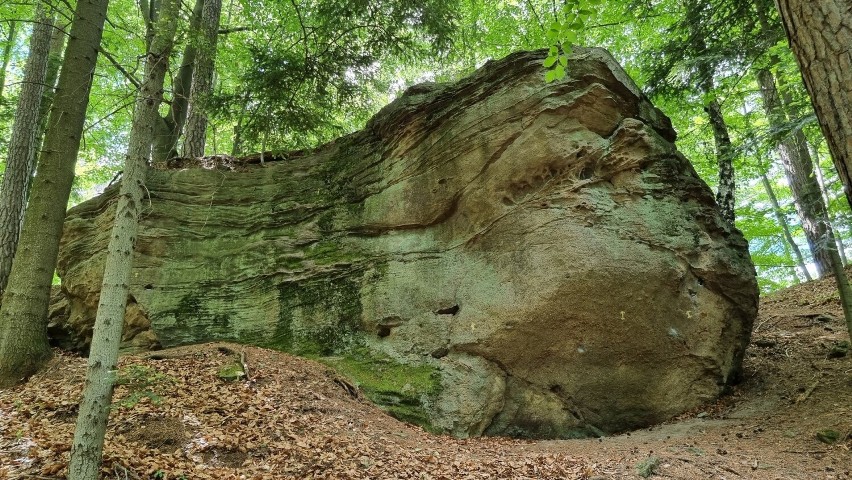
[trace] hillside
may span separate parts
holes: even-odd
[[[105,449],[104,478],[187,479],[370,478],[463,479],[488,478],[563,478],[606,479],[639,478],[639,472],[664,478],[850,479],[852,470],[852,353],[838,358],[846,334],[831,281],[817,281],[784,290],[764,299],[746,360],[744,380],[733,392],[714,405],[654,428],[608,438],[565,441],[529,441],[492,438],[461,440],[433,435],[393,419],[368,402],[347,381],[322,364],[273,351],[239,345],[210,344],[160,351],[154,355],[125,357],[120,363],[124,384],[115,391],[119,403],[112,416]],[[59,353],[48,368],[22,387],[0,393],[0,479],[64,478],[76,412],[76,402],[83,383],[85,359]],[[250,379],[228,382],[218,378],[242,356]],[[158,403],[143,395],[134,401],[134,393],[151,392],[161,397]],[[841,438],[831,441],[832,431]]]

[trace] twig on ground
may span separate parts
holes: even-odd
[[[817,380],[804,392],[797,397],[794,403],[798,404],[808,399],[813,392],[817,387],[819,383],[819,380]]]

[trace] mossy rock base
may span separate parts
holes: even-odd
[[[385,355],[371,352],[364,347],[344,356],[322,357],[316,358],[333,368],[363,392],[367,398],[397,419],[421,426],[428,431],[438,431],[432,424],[430,410],[441,390],[440,373],[437,369],[426,365],[414,366],[402,364]]]

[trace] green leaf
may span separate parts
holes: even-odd
[[[544,60],[543,65],[545,68],[549,68],[553,66],[557,61],[557,57],[555,56],[549,56]]]
[[[568,59],[567,55],[560,55],[559,58],[559,62],[562,67],[567,67]]]
[[[569,30],[567,31],[566,31],[562,38],[563,43],[576,43],[578,39],[577,31]]]
[[[545,81],[548,83],[552,82],[557,79],[556,78],[556,74],[554,70],[548,70],[545,74]]]

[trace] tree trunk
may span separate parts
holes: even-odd
[[[722,216],[731,226],[735,226],[735,172],[733,164],[734,152],[726,124],[718,101],[714,96],[711,102],[704,108],[708,115],[713,129],[719,175],[719,180],[716,198],[720,208]],[[712,93],[712,79],[709,86],[704,89],[705,93]]]
[[[5,290],[14,255],[17,248],[22,220],[33,169],[39,120],[39,107],[42,100],[47,69],[51,37],[53,32],[53,12],[50,6],[41,1],[36,4],[32,34],[30,40],[30,49],[24,71],[23,81],[19,95],[0,195],[0,295]]]
[[[54,28],[50,46],[47,71],[44,82],[45,88],[39,109],[39,124],[36,142],[37,153],[42,145],[49,115],[56,93],[55,91],[59,70],[61,66],[68,28],[70,24],[65,18],[64,13],[60,10],[55,28]],[[65,5],[61,3],[57,6],[61,9]],[[32,165],[35,170],[35,163]],[[36,172],[33,169],[32,175]]]
[[[206,0],[202,9],[201,22],[202,33],[197,51],[196,65],[192,83],[190,99],[190,113],[186,128],[184,147],[184,156],[199,157],[204,155],[206,139],[207,117],[206,110],[211,96],[221,9],[221,0]]]
[[[769,180],[765,173],[761,175],[761,180],[769,198],[773,208],[773,212],[779,224],[782,228],[785,240],[794,253],[797,265],[807,281],[811,281],[812,279],[806,266],[801,251],[791,235],[789,225],[783,212],[780,207],[779,203]]]
[[[0,101],[3,101],[3,97],[5,90],[5,84],[6,74],[11,60],[12,52],[15,42],[17,33],[16,28],[17,25],[15,21],[9,21],[9,30],[7,38],[7,42],[3,49],[2,70],[0,70]]]
[[[701,58],[698,62],[698,86],[705,99],[710,100],[705,102],[704,110],[708,115],[713,132],[719,176],[716,199],[720,209],[722,218],[731,226],[735,226],[735,172],[733,164],[735,154],[720,104],[714,92],[714,80],[715,66]],[[706,44],[703,33],[700,29],[700,23],[702,19],[702,11],[706,6],[696,0],[688,0],[686,3],[687,15],[689,19],[691,43],[696,55],[701,56],[706,54]]]
[[[837,285],[840,297],[840,300],[847,326],[847,329],[850,339],[852,339],[852,289],[849,284],[848,278],[837,253],[836,249],[830,249],[836,259],[832,263],[833,272]]]
[[[49,118],[47,131],[23,224],[18,248],[0,310],[0,387],[12,385],[30,376],[50,357],[46,328],[50,292],[66,210],[74,176],[74,170],[81,139],[93,73],[95,68],[108,2],[107,0],[78,0],[66,53],[59,77],[56,97]]]
[[[114,385],[114,380],[122,331],[133,257],[144,190],[145,173],[152,149],[155,123],[159,117],[158,109],[163,97],[163,85],[177,25],[177,0],[163,0],[153,39],[146,60],[144,81],[137,96],[129,143],[105,265],[101,292],[88,362],[86,383],[79,411],[72,448],[69,475],[70,480],[97,480]]]
[[[173,82],[173,95],[167,114],[163,117],[159,118],[156,126],[152,162],[160,165],[170,158],[178,156],[178,141],[181,135],[187,118],[189,97],[197,53],[197,42],[190,39],[184,49],[179,70]],[[190,22],[189,31],[193,33],[199,31],[204,0],[196,0]]]
[[[813,160],[814,170],[828,216],[830,225],[834,224],[834,220],[832,220],[830,212],[831,200],[828,193],[825,179],[820,164],[820,159],[819,154],[816,148],[810,145],[811,155]],[[832,228],[835,234],[835,240],[837,248],[844,266],[845,267],[849,264],[845,253],[845,248],[840,235],[840,231]]]
[[[243,138],[242,133],[244,120],[248,109],[249,92],[246,92],[243,97],[242,107],[235,126],[233,128],[234,131],[231,155],[235,157],[242,153],[242,144]]]
[[[852,206],[852,107],[852,19],[852,10],[848,0],[776,0],[790,45],[800,67],[805,85],[811,98],[821,129],[827,141],[836,168],[843,184],[848,203]]]
[[[795,132],[779,139],[775,143],[792,191],[797,212],[802,222],[802,226],[806,236],[819,277],[830,274],[831,270],[829,250],[834,249],[834,237],[828,222],[827,210],[822,200],[819,186],[813,172],[813,163],[807,148],[807,142],[800,129]],[[781,131],[790,119],[778,93],[773,74],[767,69],[761,69],[757,73],[761,94],[771,129],[776,133]]]

